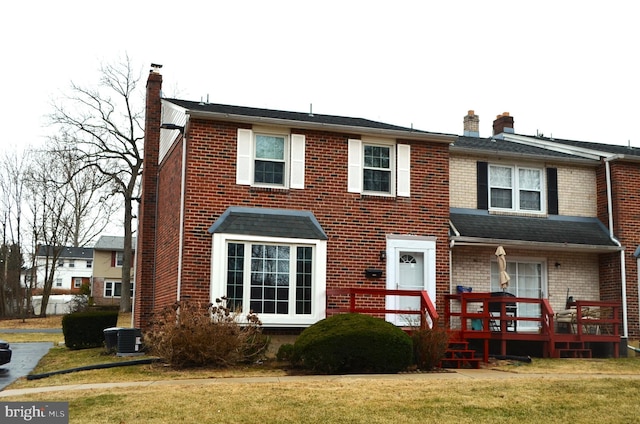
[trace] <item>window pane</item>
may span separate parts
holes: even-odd
[[[534,190],[539,191],[541,187],[541,182],[540,171],[533,169],[519,169],[519,188],[527,190]]]
[[[261,135],[256,135],[256,158],[263,159],[267,159],[284,160],[284,137],[271,136]]]
[[[251,272],[251,292],[250,301],[253,311],[257,313],[288,313],[289,268],[290,246],[266,245],[252,245]],[[278,305],[276,310],[277,302],[283,302],[285,305]]]
[[[242,308],[244,273],[244,244],[234,243],[229,243],[228,247],[227,270],[227,289],[226,293],[227,299],[227,306],[233,310],[241,310]]]
[[[366,169],[364,171],[364,190],[367,191],[386,192],[390,192],[390,185],[391,173],[387,171],[382,171]]]
[[[491,207],[498,208],[512,208],[512,191],[507,189],[501,189],[491,188]]]
[[[254,181],[257,183],[277,184],[281,185],[284,184],[284,162],[271,162],[256,160],[255,164]]]
[[[311,314],[311,307],[312,301],[311,297],[312,277],[311,271],[312,269],[312,247],[297,247],[296,275],[296,314]]]
[[[491,187],[513,188],[512,179],[512,169],[508,167],[504,167],[490,166],[490,178],[489,183]]]
[[[367,167],[390,169],[390,148],[382,146],[364,146],[364,166]]]
[[[520,191],[520,210],[528,210],[537,211],[541,210],[540,199],[540,192]]]

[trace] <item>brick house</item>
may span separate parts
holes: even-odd
[[[124,237],[116,236],[101,236],[93,247],[93,277],[91,287],[91,295],[95,304],[100,305],[119,305],[121,294],[122,270],[124,247]],[[136,242],[134,237],[133,241],[134,255]],[[132,295],[134,285],[132,282]],[[133,268],[131,272],[133,277]]]
[[[134,325],[144,328],[154,310],[182,299],[209,302],[225,294],[233,304],[256,311],[267,328],[303,328],[325,317],[326,289],[338,287],[420,288],[441,305],[438,295],[449,291],[449,146],[456,136],[421,131],[357,118],[260,109],[160,98],[162,76],[154,69],[148,77],[145,152],[137,250]]]
[[[633,255],[640,242],[637,219],[640,206],[637,187],[640,159],[640,151],[626,147],[520,135],[514,132],[513,118],[506,114],[498,116],[494,122],[492,137],[479,138],[478,117],[470,110],[464,121],[464,136],[458,138],[450,150],[451,245],[452,259],[451,273],[452,289],[459,285],[472,287],[474,291],[499,291],[496,245],[506,248],[510,281],[508,291],[517,296],[547,298],[554,310],[564,310],[568,295],[575,299],[619,302],[622,306],[623,337],[638,339],[638,264]],[[517,312],[534,316],[539,313],[534,304]],[[471,181],[476,189],[470,189]]]

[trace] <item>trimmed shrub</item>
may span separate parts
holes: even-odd
[[[98,312],[78,312],[65,315],[62,319],[62,326],[65,343],[67,347],[74,350],[99,347],[103,346],[104,340],[104,329],[116,326],[118,317],[118,311],[100,311]]]
[[[412,345],[411,338],[399,328],[381,319],[361,314],[339,314],[323,320],[304,330],[294,343],[293,362],[298,366],[318,372],[331,374],[346,373],[395,373],[406,369],[412,362]]]
[[[145,346],[150,353],[159,356],[176,368],[200,367],[205,366],[224,367],[254,361],[262,358],[268,347],[269,339],[262,334],[261,323],[256,314],[248,314],[246,323],[238,323],[239,314],[226,307],[226,298],[218,299],[216,304],[203,305],[184,301],[165,308],[153,318],[149,331],[144,334]]]
[[[432,328],[413,330],[411,337],[413,343],[414,359],[416,366],[423,371],[429,371],[437,367],[440,362],[445,356],[448,345],[449,337],[447,331],[443,328],[438,326],[438,322],[434,322]]]
[[[293,358],[294,345],[292,344],[287,343],[280,346],[276,354],[276,359],[279,361],[289,361]]]

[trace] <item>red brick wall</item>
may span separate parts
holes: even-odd
[[[437,269],[436,284],[439,295],[437,307],[442,308],[441,294],[447,293],[449,284],[448,235],[449,201],[448,179],[449,175],[448,144],[400,141],[411,145],[411,198],[385,198],[347,193],[347,155],[348,139],[359,135],[291,129],[291,133],[306,134],[306,169],[304,190],[259,189],[235,184],[236,141],[238,125],[191,119],[187,137],[187,175],[185,231],[182,283],[182,297],[209,302],[211,239],[208,229],[229,206],[243,206],[308,210],[313,212],[328,236],[327,287],[362,286],[374,286],[385,287],[385,279],[365,279],[364,269],[369,267],[384,268],[384,263],[379,262],[379,251],[386,249],[386,235],[394,233],[437,237],[436,265]],[[160,199],[174,199],[173,184],[167,183],[175,177],[175,166],[162,166],[160,177]],[[159,210],[159,246],[173,246],[171,239],[177,234],[160,235],[161,229],[176,217],[164,210],[169,207],[179,208],[173,200],[170,206],[161,204]],[[172,271],[157,273],[156,287],[173,287]],[[173,255],[171,247],[167,255]]]
[[[144,158],[144,169],[141,184],[141,201],[138,214],[138,226],[136,256],[136,275],[134,308],[134,326],[141,327],[149,321],[154,305],[154,281],[156,233],[156,212],[157,172],[161,118],[161,105],[160,94],[162,82],[162,76],[157,73],[151,73],[148,78],[147,85],[145,125]]]
[[[155,284],[155,302],[160,305],[171,304],[177,300],[177,289],[179,254],[180,205],[183,142],[179,140],[168,154],[159,169],[158,187],[157,230],[157,245],[162,247],[157,249],[155,274],[157,282],[162,280],[162,284]]]
[[[612,206],[614,229],[614,235],[620,242],[625,249],[625,265],[628,327],[630,339],[640,339],[639,309],[638,304],[638,282],[637,263],[634,254],[635,250],[640,243],[640,184],[640,166],[634,163],[618,161],[611,161],[610,165],[612,188]],[[622,301],[620,254],[601,255],[600,266],[601,290],[601,299],[606,300]],[[608,228],[606,169],[604,163],[598,170],[598,216]]]

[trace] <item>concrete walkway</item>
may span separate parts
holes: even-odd
[[[363,380],[405,380],[409,381],[436,380],[455,380],[459,381],[470,380],[501,380],[527,378],[534,379],[554,379],[599,378],[640,379],[640,375],[596,374],[520,374],[487,369],[465,369],[452,372],[432,373],[375,374],[355,375],[291,376],[267,377],[217,378],[174,380],[166,380],[83,384],[17,389],[0,391],[0,398],[12,396],[19,396],[38,393],[100,389],[166,386],[186,386],[230,384],[258,384],[262,383],[277,384],[305,381],[314,382],[329,382],[356,383]]]

